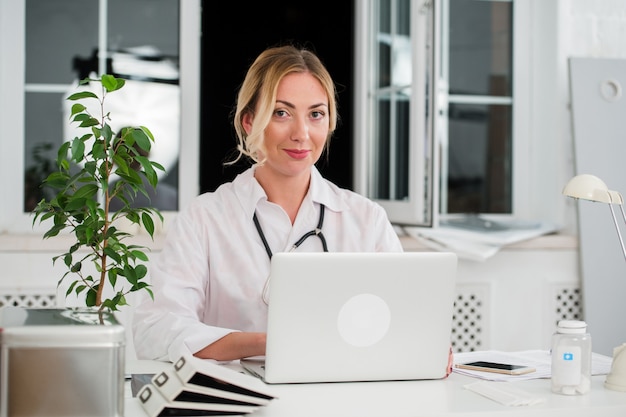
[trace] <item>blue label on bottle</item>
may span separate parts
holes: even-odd
[[[570,361],[574,360],[574,356],[573,353],[569,352],[564,352],[563,355],[563,360],[568,361]]]

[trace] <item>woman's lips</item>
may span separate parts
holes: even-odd
[[[308,156],[310,152],[309,150],[293,149],[287,149],[283,150],[292,158],[297,159],[304,159]]]

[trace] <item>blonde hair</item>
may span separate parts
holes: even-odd
[[[238,154],[231,164],[246,156],[259,165],[266,161],[258,159],[259,152],[265,154],[264,137],[264,131],[271,119],[274,109],[278,85],[285,76],[292,73],[309,73],[317,79],[325,90],[328,97],[329,119],[329,132],[325,146],[326,151],[330,139],[336,127],[338,118],[337,111],[336,88],[331,76],[319,58],[311,51],[290,45],[270,48],[264,51],[258,56],[249,69],[238,93],[236,109],[233,122],[238,141],[237,149]],[[251,132],[247,133],[243,125],[243,119],[247,114],[254,115],[254,121]]]

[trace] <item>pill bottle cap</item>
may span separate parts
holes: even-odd
[[[565,334],[581,334],[586,332],[587,325],[586,322],[578,320],[559,320],[558,325],[557,332]]]

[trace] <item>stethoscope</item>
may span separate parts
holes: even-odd
[[[324,236],[322,232],[323,221],[324,221],[325,206],[322,204],[320,207],[320,216],[316,228],[306,233],[291,247],[289,251],[292,251],[296,249],[308,238],[312,236],[317,236],[321,241],[324,252],[328,252],[327,244]],[[271,260],[273,255],[259,222],[256,211],[253,216],[253,220],[258,233],[262,241],[269,258]],[[267,296],[269,285],[269,276],[265,283],[262,294],[262,300],[267,306],[269,303]]]

